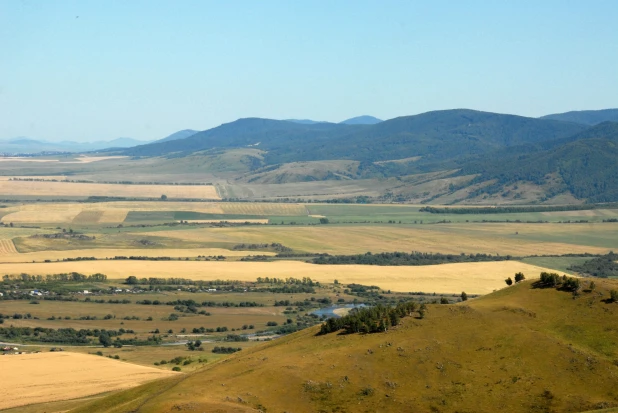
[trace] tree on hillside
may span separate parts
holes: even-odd
[[[130,276],[126,279],[125,283],[130,285],[134,285],[138,284],[138,280],[136,276]]]
[[[505,281],[508,286],[511,286],[513,283],[513,279],[512,281],[511,277],[508,277]]]
[[[521,272],[519,272],[515,274],[515,282],[517,283],[522,281],[525,280],[525,277],[523,273]]]
[[[160,199],[163,201],[167,200],[167,195],[163,194],[164,195],[161,195]]]
[[[467,301],[468,297],[466,293],[464,292],[462,292],[461,295],[461,300],[463,301]]]
[[[319,220],[320,224],[329,224],[329,219],[327,218],[320,218]]]

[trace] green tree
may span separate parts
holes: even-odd
[[[511,277],[508,277],[505,281],[508,286],[511,286],[513,283],[513,279],[512,281]]]
[[[616,290],[611,290],[610,293],[610,300],[613,302],[618,302],[618,291]]]
[[[329,219],[324,217],[319,219],[320,224],[329,224]]]
[[[466,293],[464,292],[462,292],[461,295],[461,300],[463,301],[467,301],[468,297]]]
[[[126,284],[132,285],[136,285],[138,284],[138,280],[136,276],[129,276],[125,281]]]
[[[163,194],[163,196],[162,194],[160,198],[163,202],[164,201],[168,199],[167,195]]]
[[[99,341],[105,348],[112,346],[113,343],[109,335],[105,334],[100,334],[99,337]]]
[[[523,273],[521,272],[519,272],[515,274],[515,282],[517,283],[522,281],[525,280],[525,277]]]

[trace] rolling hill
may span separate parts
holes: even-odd
[[[185,156],[193,152],[228,148],[253,147],[267,151],[263,164],[268,165],[290,162],[324,160],[353,160],[371,162],[422,156],[424,162],[454,158],[526,143],[533,143],[567,137],[583,130],[585,126],[572,123],[482,112],[463,109],[431,112],[424,114],[393,119],[372,125],[355,125],[324,123],[306,124],[255,118],[241,119],[173,142],[160,142],[128,149],[123,154],[133,156]]]
[[[377,118],[372,116],[367,115],[364,115],[360,116],[347,119],[339,123],[346,124],[362,124],[369,125],[379,123],[383,121],[383,120]]]
[[[618,109],[605,109],[601,110],[593,110],[575,111],[565,112],[567,113],[552,114],[541,117],[541,119],[548,119],[572,122],[588,125],[594,125],[608,121],[614,122],[618,122]]]
[[[454,305],[430,305],[424,318],[404,317],[398,326],[373,334],[337,334],[315,335],[320,328],[311,328],[237,354],[184,377],[155,382],[99,400],[74,412],[166,412],[170,411],[265,412],[400,412],[404,411],[425,412],[578,412],[618,406],[615,384],[618,368],[615,362],[618,356],[618,305],[607,299],[610,290],[618,287],[617,281],[595,279],[596,289],[586,290],[589,280],[581,280],[585,289],[577,295],[554,288],[538,288],[535,282],[527,281],[480,298]]]

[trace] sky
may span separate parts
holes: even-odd
[[[356,0],[216,1],[98,0],[0,0],[0,140],[22,136],[38,139],[90,141],[129,137],[144,140],[159,139],[181,129],[203,130],[244,117],[315,119],[334,122],[365,114],[385,119],[443,109],[466,108],[534,117],[564,111],[618,107],[618,0],[606,0],[368,1]]]

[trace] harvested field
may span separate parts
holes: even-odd
[[[588,253],[606,253],[618,244],[618,225],[612,224],[569,225],[561,224],[452,224],[454,225],[394,226],[369,226],[365,225],[343,226],[328,225],[318,226],[274,226],[231,228],[204,228],[185,230],[175,230],[154,232],[149,235],[173,238],[189,241],[211,243],[265,243],[278,242],[295,250],[311,252],[324,252],[334,254],[352,254],[370,252],[413,251],[451,253],[480,253],[523,256],[545,254]]]
[[[17,251],[14,244],[12,240],[2,239],[0,239],[0,257],[9,254],[17,254]]]
[[[171,198],[189,198],[212,199],[220,199],[214,186],[206,185],[134,185],[90,183],[23,181],[0,181],[0,191],[3,195],[24,196],[34,195],[39,196],[76,196],[80,197],[95,196],[140,197],[157,198],[164,194]]]
[[[238,257],[253,255],[275,255],[275,252],[249,251],[231,250],[219,248],[177,249],[108,249],[104,248],[96,249],[82,249],[58,251],[45,251],[22,253],[18,253],[11,240],[0,240],[0,262],[5,263],[34,262],[42,262],[46,260],[50,260],[54,261],[68,258],[89,257],[100,259],[112,258],[116,256],[170,257],[174,258],[181,257],[215,256]]]
[[[103,214],[103,211],[83,211],[73,218],[72,223],[79,224],[89,224],[98,223]]]
[[[218,223],[222,222],[235,223],[242,223],[263,224],[268,224],[270,220],[266,219],[230,219],[208,220],[201,220],[184,220],[184,222],[193,223]]]
[[[100,223],[119,223],[123,222],[126,218],[130,210],[116,209],[112,209],[110,210],[104,210],[98,221]]]
[[[56,209],[58,210],[51,209],[44,211],[42,207],[40,210],[27,210],[11,213],[4,216],[0,219],[1,222],[10,223],[8,222],[17,223],[70,223],[81,213],[81,209],[71,208],[69,207],[65,209]]]
[[[259,203],[221,203],[220,205],[224,214],[249,215],[265,215],[288,216],[298,216],[307,215],[308,212],[305,206],[301,204],[293,204]]]
[[[123,389],[131,388],[152,380],[171,376],[177,373],[158,369],[126,363],[98,356],[64,352],[4,356],[0,358],[0,382],[5,384],[0,396],[0,410],[18,406],[79,398],[91,395]]]
[[[99,272],[105,274],[112,279],[124,279],[129,274],[141,277],[179,277],[200,280],[225,279],[247,281],[255,281],[257,277],[297,278],[308,277],[321,282],[331,283],[336,279],[343,283],[355,283],[377,285],[382,288],[402,292],[417,291],[443,293],[458,293],[462,291],[472,294],[485,294],[505,286],[504,279],[521,271],[529,278],[537,277],[540,272],[548,269],[515,261],[449,264],[428,266],[376,266],[354,265],[317,265],[296,261],[258,262],[210,262],[188,261],[176,262],[156,261],[82,261],[76,262],[41,263],[16,263],[0,264],[0,274],[16,274],[27,273],[31,275],[70,272],[74,271],[87,274]]]

